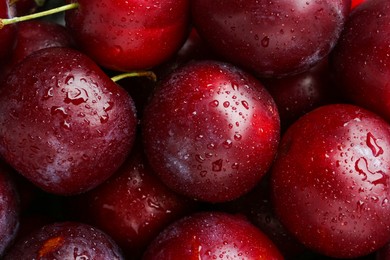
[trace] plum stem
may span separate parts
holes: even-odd
[[[157,81],[157,77],[155,73],[151,71],[134,71],[132,72],[131,72],[120,74],[111,78],[112,81],[115,82],[116,82],[125,78],[136,77],[146,77],[154,81]]]
[[[72,3],[63,6],[57,7],[52,9],[23,16],[19,17],[15,17],[6,19],[0,19],[0,29],[1,29],[6,25],[20,22],[34,19],[42,17],[61,12],[69,10],[78,8],[79,7],[79,3]]]

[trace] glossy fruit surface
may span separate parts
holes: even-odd
[[[73,47],[73,41],[71,36],[65,27],[51,22],[36,20],[30,20],[32,21],[27,21],[17,24],[18,27],[16,37],[16,43],[14,48],[9,57],[6,61],[5,65],[2,69],[1,73],[7,74],[14,66],[29,55],[38,50],[51,47]]]
[[[217,210],[233,214],[240,214],[246,217],[251,223],[262,231],[277,247],[286,259],[295,259],[308,250],[283,226],[278,218],[275,214],[274,209],[270,196],[269,173],[260,182],[257,186],[248,193],[235,200],[224,203],[217,204],[213,207]]]
[[[294,75],[281,78],[264,78],[260,80],[265,86],[277,104],[283,131],[285,129],[300,117],[313,109],[325,104],[329,103],[332,99],[336,99],[336,93],[332,89],[329,65],[326,58],[324,60],[312,68],[304,72]]]
[[[14,241],[16,237],[17,233],[19,229],[20,219],[20,205],[19,196],[16,190],[16,187],[11,175],[12,171],[8,165],[7,166],[2,160],[0,163],[0,224],[0,256],[3,256],[4,253]]]
[[[66,26],[71,30],[72,34],[80,48],[102,66],[110,69],[124,71],[149,68],[158,65],[172,56],[183,44],[187,35],[189,24],[189,0],[167,0],[163,1],[155,0],[150,1],[138,0],[122,0],[118,1],[104,0],[71,0],[67,2],[78,2],[80,7],[66,13]]]
[[[252,189],[269,168],[274,158],[279,139],[280,126],[278,113],[274,102],[261,83],[251,76],[231,65],[210,61],[204,61],[190,64],[178,70],[166,78],[154,94],[145,110],[143,125],[143,136],[146,154],[151,166],[158,176],[172,189],[182,194],[195,198],[211,202],[219,202],[234,199]]]
[[[350,9],[351,0],[326,0],[322,1],[314,0],[301,1],[293,0],[281,0],[277,1],[261,0],[217,0],[213,1],[203,0],[193,0],[192,5],[192,14],[195,26],[199,33],[215,52],[227,60],[252,71],[259,76],[279,76],[297,73],[306,70],[318,62],[328,54],[336,43]]]
[[[390,188],[390,125],[378,116],[357,106],[340,104],[324,106],[310,112],[294,123],[283,136],[277,158],[275,162],[271,176],[274,208],[282,223],[306,246],[316,251],[329,256],[341,258],[350,258],[362,256],[373,252],[390,240]]]
[[[175,193],[166,187],[153,173],[140,152],[143,149],[137,149],[125,162],[115,175],[103,184],[93,190],[79,196],[72,198],[72,204],[78,204],[72,210],[84,222],[89,223],[101,229],[113,238],[123,250],[128,259],[138,259],[152,240],[169,224],[193,210],[195,203]]]
[[[366,108],[375,112],[390,120],[390,90],[388,83],[390,80],[390,33],[390,1],[365,1],[354,9],[346,25],[346,27],[335,50],[332,55],[332,65],[340,84],[341,89],[349,100],[356,104]]]
[[[172,259],[265,259],[270,260],[283,259],[277,248],[262,232],[243,218],[225,213],[209,212],[193,214],[174,223],[163,231],[152,243],[149,247],[144,256],[143,260]]]
[[[7,26],[0,29],[0,65],[9,58],[8,55],[12,50],[14,46],[15,42],[16,32],[16,27],[13,25],[9,26]],[[0,18],[12,18],[13,12],[13,11],[9,6],[8,0],[0,0]]]
[[[4,259],[12,260],[17,259],[104,259],[108,259],[115,260],[124,259],[119,248],[111,238],[101,231],[91,226],[80,223],[72,222],[60,222],[47,225],[32,233],[26,236],[12,247],[10,251],[6,255]]]
[[[80,52],[66,48],[47,48],[34,53],[13,69],[2,86],[0,98],[0,151],[5,160],[19,172],[35,184],[48,192],[65,195],[79,193],[90,189],[101,183],[114,173],[124,160],[131,148],[134,140],[136,124],[134,105],[130,96],[107,77],[94,62]]]

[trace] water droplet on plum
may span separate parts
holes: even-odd
[[[87,90],[86,90],[83,88],[73,88],[75,89],[68,90],[66,96],[66,97],[64,100],[65,103],[71,103],[75,105],[78,105],[82,103],[85,103],[88,99],[89,98]]]
[[[268,36],[265,36],[261,41],[261,45],[264,47],[268,47],[269,46],[269,42],[270,40]]]
[[[367,135],[366,143],[367,145],[371,150],[374,156],[377,157],[382,154],[384,153],[383,148],[382,147],[378,145],[378,140],[374,137],[372,133],[369,132]]]
[[[221,171],[222,169],[223,161],[224,160],[220,159],[215,161],[212,163],[212,171],[217,172]]]

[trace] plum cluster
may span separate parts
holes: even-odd
[[[66,1],[0,0],[0,257],[6,259],[126,259],[134,260],[231,259],[390,259],[390,2],[386,0],[127,0],[72,0]],[[47,17],[40,16],[56,11],[61,13]]]

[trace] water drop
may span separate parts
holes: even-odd
[[[200,140],[203,139],[204,136],[201,134],[200,134],[196,136],[196,140]]]
[[[373,136],[373,134],[369,132],[367,135],[366,143],[367,145],[371,150],[374,156],[377,157],[383,153],[384,152],[382,147],[378,145],[377,139]]]
[[[146,201],[149,207],[160,210],[161,208],[161,206],[159,205],[150,198],[149,197]]]
[[[364,181],[368,181],[370,183],[374,185],[376,185],[383,184],[381,185],[387,186],[388,181],[389,177],[383,171],[379,170],[374,172],[369,170],[368,162],[366,158],[362,157],[355,162],[355,170],[362,176],[362,180]]]
[[[213,153],[205,153],[205,157],[207,158],[211,158],[213,155]]]
[[[201,163],[205,161],[205,158],[199,154],[196,154],[195,157],[196,160]]]
[[[223,146],[227,149],[228,149],[232,147],[232,143],[234,143],[232,141],[228,139],[229,140],[225,140],[223,143]]]
[[[219,101],[218,100],[214,100],[212,101],[208,104],[212,107],[218,107],[219,103]]]
[[[270,41],[269,37],[265,36],[261,41],[261,45],[264,47],[268,47],[269,45],[269,41]]]
[[[361,200],[360,199],[357,203],[357,211],[359,212],[363,211],[364,207],[364,202]]]
[[[64,107],[56,106],[52,106],[51,109],[51,114],[54,115],[59,114],[65,117],[67,116],[67,115],[66,111]]]
[[[383,199],[383,200],[381,204],[382,207],[387,206],[388,202],[389,202],[388,198],[387,198]]]
[[[48,155],[47,157],[46,155],[46,161],[49,163],[53,163],[54,161],[53,157]]]
[[[238,85],[233,83],[232,85],[232,89],[235,91],[238,91],[239,90],[239,86]]]
[[[242,135],[237,133],[234,135],[234,139],[237,141],[240,141],[242,139]]]
[[[215,149],[215,147],[216,147],[214,143],[209,143],[207,146],[208,149]]]
[[[237,170],[239,168],[239,164],[237,163],[233,163],[231,167],[233,169]]]
[[[212,163],[212,171],[217,172],[221,171],[222,169],[223,160],[222,159],[218,159],[220,160],[217,160],[213,162]]]
[[[110,119],[109,118],[108,114],[106,114],[101,116],[100,117],[100,122],[103,123],[108,123],[106,122]]]
[[[74,77],[72,76],[68,76],[67,78],[66,76],[65,83],[65,84],[69,85],[73,84],[74,80]]]
[[[64,120],[63,120],[61,124],[62,127],[68,130],[70,130],[71,126],[71,125],[68,121]]]
[[[230,106],[230,102],[229,101],[225,101],[223,104],[224,107],[227,108]]]
[[[244,108],[248,110],[249,109],[249,105],[247,101],[243,100],[245,101],[241,101],[241,103],[244,107]]]
[[[52,87],[48,89],[43,97],[44,100],[46,100],[54,96],[53,91],[53,87]]]
[[[88,97],[88,93],[85,89],[81,88],[75,88],[73,89],[68,91],[64,100],[65,103],[71,103],[75,105],[78,105],[87,101],[89,96]]]
[[[106,103],[105,104],[103,107],[103,110],[107,112],[108,111],[110,111],[113,107],[114,103],[110,101],[109,101]]]
[[[201,177],[205,177],[207,175],[207,171],[201,171],[200,174]]]

